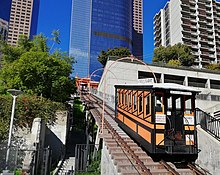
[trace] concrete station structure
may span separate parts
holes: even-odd
[[[197,90],[201,91],[196,100],[196,107],[201,109],[212,114],[214,112],[220,110],[220,74],[216,72],[202,69],[196,69],[180,67],[173,67],[154,65],[146,65],[136,62],[129,57],[128,57],[121,61],[116,61],[112,59],[108,60],[102,78],[101,78],[97,93],[99,96],[103,96],[103,93],[105,93],[106,103],[114,109],[114,99],[115,91],[114,84],[134,84],[155,83],[155,81],[162,83],[175,83],[195,88]],[[199,148],[201,151],[198,158],[196,162],[198,164],[202,167],[206,169],[213,174],[217,174],[220,170],[219,165],[220,156],[219,149],[220,144],[218,140],[209,134],[200,127],[198,126],[197,130],[198,134],[198,138]],[[107,155],[108,151],[103,150],[102,154]]]
[[[131,58],[128,58],[123,61],[116,61],[110,59],[105,66],[105,70],[102,77],[99,85],[98,89],[102,94],[104,91],[104,85],[105,87],[105,94],[110,97],[114,95],[115,91],[114,86],[116,84],[140,84],[146,83],[153,80],[162,83],[175,83],[187,86],[193,87],[202,92],[197,96],[196,105],[197,107],[207,112],[213,112],[220,109],[220,74],[216,72],[203,69],[195,69],[183,67],[170,67],[163,65],[164,66],[154,65],[145,65],[138,62],[131,62]],[[113,97],[110,99],[114,99]]]

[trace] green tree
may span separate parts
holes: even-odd
[[[168,60],[170,61],[166,64],[173,66],[181,66],[181,62],[178,60]]]
[[[31,49],[32,45],[32,44],[28,36],[26,35],[20,35],[18,41],[17,45],[18,43],[18,47],[20,47],[25,53],[25,51],[29,51]]]
[[[15,126],[15,128],[30,128],[32,125],[33,119],[37,117],[40,118],[44,119],[48,124],[54,124],[55,120],[56,120],[55,116],[55,112],[61,110],[66,110],[66,106],[61,103],[55,102],[51,102],[53,101],[40,97],[21,94],[16,100],[16,104],[15,115],[13,126]],[[11,113],[12,101],[13,101],[11,95],[7,94],[8,95],[0,95],[0,142],[5,140],[7,138],[9,129],[10,117]]]
[[[103,50],[100,53],[98,57],[99,62],[100,62],[104,67],[107,61],[110,56],[117,56],[118,58],[127,57],[125,56],[130,56],[131,54],[130,50],[127,48],[122,47],[118,48],[116,47],[113,49],[108,49],[107,52]]]
[[[5,61],[6,62],[8,62],[9,63],[14,61],[18,59],[19,59],[19,58],[25,51],[21,49],[23,48],[19,47],[13,47],[7,44],[8,43],[4,41],[0,41],[0,53],[2,53],[2,57],[1,61],[3,65]]]
[[[210,64],[206,66],[206,68],[211,70],[220,71],[220,63],[213,63],[215,64]]]
[[[53,30],[52,35],[53,37],[51,39],[53,42],[52,46],[51,46],[50,50],[51,52],[53,48],[55,44],[55,43],[60,44],[61,42],[59,38],[60,34],[59,30]]]
[[[179,65],[181,63],[180,65],[184,66],[192,66],[194,62],[194,57],[191,50],[188,46],[179,43],[173,46],[163,47],[163,46],[156,48],[155,47],[154,53],[153,62],[162,62],[166,64],[169,63],[170,60],[176,60],[175,65]],[[170,63],[174,63],[175,62],[171,61]]]
[[[21,42],[15,47],[10,46],[3,42],[3,64],[2,68],[0,72],[1,83],[5,89],[13,88],[18,89],[30,94],[34,94],[57,101],[65,101],[69,97],[72,92],[74,88],[74,83],[70,76],[72,72],[72,68],[73,58],[69,57],[66,53],[57,50],[53,53],[49,53],[49,50],[47,44],[47,38],[41,34],[35,37],[32,41],[27,40],[26,38],[22,38]],[[16,59],[12,59],[12,54],[16,55]],[[13,54],[20,50],[19,54]],[[9,50],[11,52],[6,52]]]
[[[32,42],[32,46],[31,51],[42,52],[47,52],[49,51],[49,47],[47,45],[47,40],[48,40],[42,33],[33,37],[35,38],[30,42]]]

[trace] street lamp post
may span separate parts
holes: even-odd
[[[6,158],[6,165],[5,169],[8,170],[8,166],[9,156],[11,144],[12,131],[13,127],[13,123],[15,111],[15,107],[16,101],[17,96],[21,94],[22,92],[20,90],[10,89],[6,91],[9,92],[13,98],[13,102],[11,116],[10,123],[9,134],[7,147]]]

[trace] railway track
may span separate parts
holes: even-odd
[[[172,175],[170,174],[177,175],[206,175],[207,173],[192,164],[188,164],[188,169],[178,169],[171,163],[165,162],[163,159],[159,162],[154,162],[148,154],[140,148],[123,130],[119,128],[117,124],[114,120],[114,111],[107,106],[105,107],[104,130],[102,136],[108,150],[111,155],[114,162],[117,167],[119,173],[123,175],[125,174],[130,175],[136,174],[147,175]],[[102,105],[102,100],[92,95],[83,95],[82,100],[89,106],[91,113],[95,116],[101,116],[96,119],[101,127]]]

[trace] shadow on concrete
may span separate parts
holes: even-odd
[[[73,113],[73,119],[71,123],[70,124],[70,130],[67,137],[66,152],[66,158],[73,157],[75,157],[75,148],[77,144],[86,144],[86,134],[85,136],[86,130],[85,117],[85,113],[81,111],[81,103],[78,98],[77,100],[74,100]]]
[[[45,142],[45,147],[49,146],[52,152],[52,163],[55,159],[55,161],[60,160],[61,157],[64,153],[65,152],[64,145],[60,139],[49,129],[51,128],[46,127]]]

